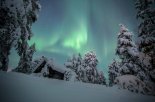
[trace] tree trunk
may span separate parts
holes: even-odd
[[[8,67],[9,57],[8,59],[8,54],[5,53],[5,55],[2,55],[1,63],[2,65],[0,68],[2,71],[7,71]]]

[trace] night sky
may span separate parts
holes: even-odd
[[[117,42],[117,34],[119,31],[119,24],[121,23],[127,26],[130,31],[136,33],[137,28],[136,11],[134,5],[134,0],[40,0],[42,8],[39,14],[38,21],[33,24],[32,29],[34,35],[29,43],[29,44],[36,43],[36,47],[37,51],[33,57],[36,58],[43,55],[49,58],[53,58],[56,62],[63,65],[68,58],[74,54],[81,53],[82,55],[88,51],[92,51],[96,52],[99,63],[98,68],[104,71],[105,75],[107,75],[108,66],[112,61],[113,58],[116,58],[115,53],[116,46]],[[10,67],[15,67],[18,60],[18,58],[15,59],[16,54],[10,54]]]

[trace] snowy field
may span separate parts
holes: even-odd
[[[79,83],[81,82],[70,82],[52,79],[46,79],[18,73],[11,72],[5,73],[7,72],[0,72],[0,102],[155,102],[155,97],[153,96],[149,96],[128,92],[130,91],[125,90],[121,90],[115,87],[109,87],[98,85]]]

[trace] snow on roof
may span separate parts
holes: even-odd
[[[42,57],[33,61],[34,64],[37,64],[35,65],[34,66],[33,69],[33,73],[43,62],[44,61],[46,60],[44,56],[42,56]],[[36,61],[40,62],[38,63],[34,62]]]
[[[66,68],[64,67],[66,66],[63,66],[59,64],[58,64],[52,60],[48,60],[47,63],[48,66],[52,66],[52,69],[62,73],[64,73],[69,70]]]
[[[45,66],[48,66],[52,68],[52,69],[62,73],[66,73],[64,72],[69,71],[71,70],[62,65],[58,64],[53,60],[51,59],[47,59],[46,57],[42,56],[41,58],[34,61],[35,64],[35,61],[39,61],[39,63],[37,63],[33,69],[35,71],[45,60],[45,63],[46,61]]]

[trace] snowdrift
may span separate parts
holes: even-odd
[[[127,89],[133,92],[145,94],[151,95],[155,95],[155,88],[154,90],[155,85],[153,83],[151,86],[151,83],[145,83],[136,77],[137,76],[131,75],[125,75],[117,77],[116,76],[115,82],[118,87],[123,89]]]
[[[139,94],[133,93],[129,91],[125,90],[121,90],[116,87],[108,87],[101,85],[90,84],[77,82],[72,82],[60,80],[44,78],[41,78],[23,74],[19,73],[11,72],[5,73],[7,72],[0,72],[0,102],[155,102],[155,97]]]

